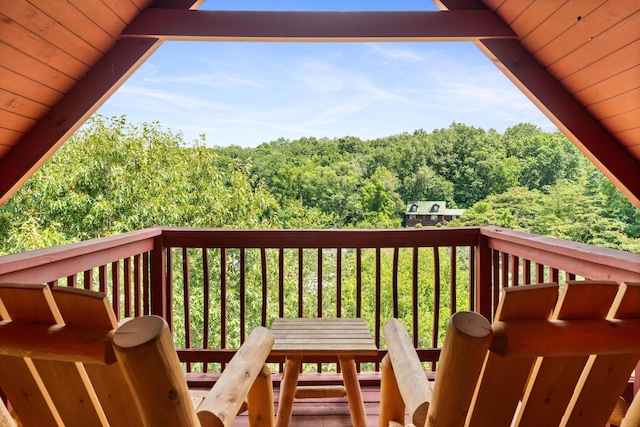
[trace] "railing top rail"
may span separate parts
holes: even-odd
[[[66,275],[68,270],[70,274],[107,263],[152,249],[154,238],[162,235],[162,228],[149,228],[128,233],[53,247],[29,251],[10,255],[0,256],[0,280],[5,282],[17,280],[17,283],[24,283],[29,280],[40,283],[55,279]],[[19,273],[19,277],[14,279],[12,273]],[[40,269],[42,273],[29,273]]]
[[[489,247],[498,250],[526,259],[534,260],[554,268],[578,274],[586,278],[597,280],[610,280],[632,282],[640,282],[640,254],[575,242],[492,226],[485,226],[480,229],[481,234],[489,238]]]
[[[164,245],[168,247],[214,247],[237,248],[338,248],[415,247],[444,246],[471,246],[476,245],[480,231],[480,227],[453,227],[451,228],[405,229],[349,229],[345,230],[325,229],[310,230],[232,229],[202,229],[180,228],[163,228]]]

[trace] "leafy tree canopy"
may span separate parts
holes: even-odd
[[[206,146],[203,139],[185,143],[181,134],[163,129],[158,123],[131,125],[125,117],[106,118],[96,115],[76,134],[0,209],[0,246],[7,253],[130,231],[156,225],[202,227],[289,228],[399,227],[408,201],[423,200],[445,200],[450,208],[469,208],[457,224],[491,224],[584,242],[636,250],[640,231],[640,213],[562,134],[545,132],[524,122],[499,133],[458,123],[430,132],[421,130],[365,141],[355,137],[280,139],[251,148]]]

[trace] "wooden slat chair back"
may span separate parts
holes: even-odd
[[[238,351],[198,409],[194,408],[168,326],[162,318],[155,316],[136,317],[119,326],[105,294],[72,288],[56,287],[51,289],[46,285],[24,285],[0,284],[0,387],[13,410],[11,418],[0,400],[0,426],[16,426],[14,415],[24,427],[97,426],[229,426],[246,398],[254,426],[272,426],[274,422],[271,377],[265,362],[273,343],[273,335],[265,328],[256,328]]]
[[[405,327],[398,319],[390,319],[383,328],[389,354],[383,359],[380,426],[404,425],[406,408],[414,426],[522,427],[566,426],[575,427],[604,427],[609,420],[620,423],[621,396],[640,357],[640,284],[617,284],[613,282],[569,281],[560,292],[557,284],[538,284],[504,289],[492,324],[478,313],[460,312],[451,317],[437,370],[435,384],[428,382]],[[640,426],[640,404],[634,402],[622,422],[623,426]]]

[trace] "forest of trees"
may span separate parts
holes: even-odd
[[[408,200],[445,200],[448,206],[468,209],[461,219],[448,225],[494,225],[640,253],[640,212],[561,134],[544,132],[532,124],[520,123],[501,133],[456,123],[429,133],[422,130],[366,141],[353,137],[330,139],[302,138],[292,141],[281,139],[254,147],[208,147],[204,140],[185,143],[181,134],[163,129],[159,123],[133,125],[124,117],[93,116],[0,210],[0,251],[10,253],[132,231],[155,225],[198,227],[262,228],[365,228],[400,227]]]

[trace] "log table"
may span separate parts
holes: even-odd
[[[337,357],[340,365],[344,387],[340,387],[347,396],[353,427],[365,427],[366,423],[364,404],[357,375],[354,356],[371,356],[377,354],[377,348],[365,320],[361,318],[279,318],[274,320],[271,330],[276,339],[270,355],[286,357],[283,378],[281,383],[276,423],[276,427],[286,427],[289,423],[292,413],[294,397],[304,394],[303,390],[297,387],[298,377],[304,357],[325,356]],[[339,395],[340,391],[333,388],[323,393],[318,390],[310,392],[317,397],[321,395],[328,397]]]

